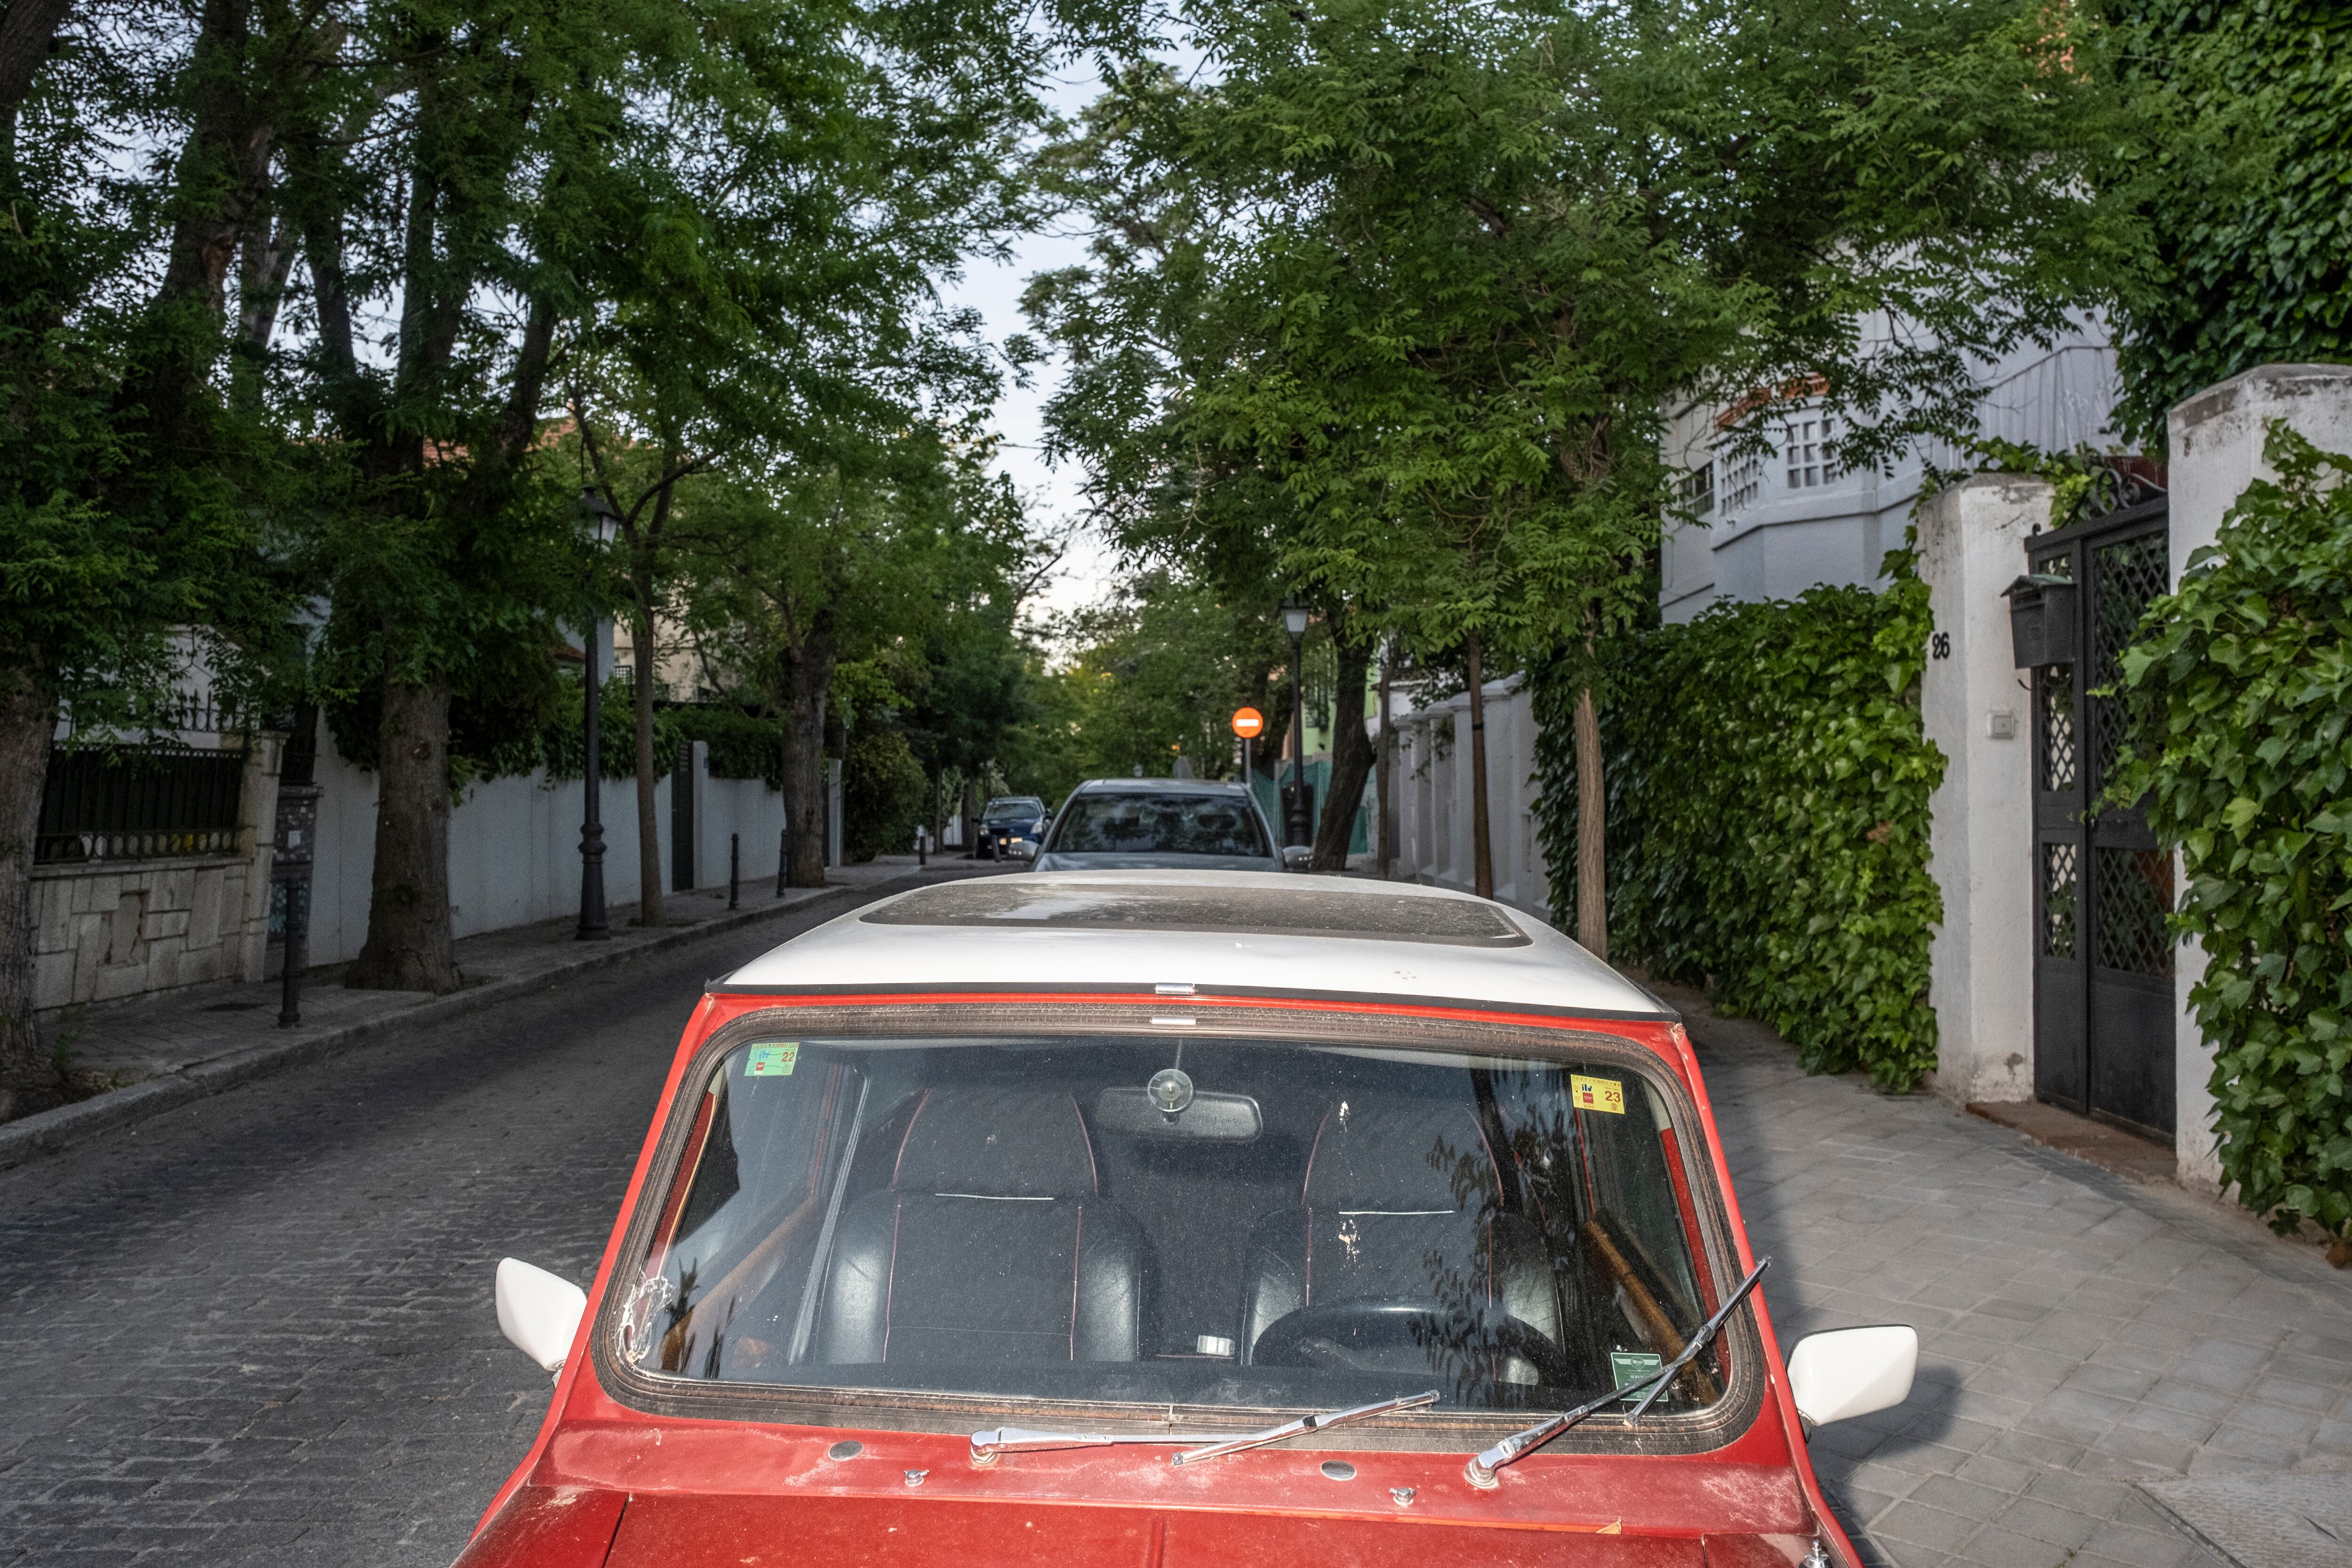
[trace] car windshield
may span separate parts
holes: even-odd
[[[1445,1406],[1475,1410],[1568,1409],[1676,1355],[1723,1286],[1694,1261],[1692,1192],[1664,1097],[1643,1074],[1615,1060],[1543,1061],[1223,1037],[1173,1040],[1130,1035],[968,1040],[774,1038],[738,1045],[701,1078],[678,1158],[648,1190],[647,1241],[624,1272],[610,1352],[635,1372],[666,1380],[1179,1405],[1330,1408],[1437,1387]],[[1688,1411],[1719,1398],[1724,1368],[1712,1346],[1679,1376],[1656,1408]]]
[[[983,821],[997,821],[1012,820],[1030,820],[1044,814],[1042,800],[1033,797],[1011,797],[992,800],[983,810]]]
[[[1053,853],[1165,854],[1265,858],[1273,855],[1255,813],[1239,793],[1202,794],[1101,791],[1076,795],[1066,808],[1048,849]]]

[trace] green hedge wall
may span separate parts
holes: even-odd
[[[1808,1071],[1866,1070],[1876,1085],[1906,1091],[1936,1065],[1936,1019],[1927,1001],[1929,936],[1943,912],[1928,870],[1928,796],[1942,778],[1945,758],[1924,737],[1917,690],[1930,630],[1926,588],[1899,556],[1896,581],[1885,591],[1819,587],[1793,601],[1719,605],[1688,624],[1631,633],[1608,658],[1601,717],[1607,764],[1612,951],[1664,978],[1707,986],[1717,1009],[1763,1019],[1798,1048]],[[1565,663],[1533,672],[1541,796],[1539,831],[1550,866],[1575,864],[1574,673]],[[1556,919],[1574,929],[1572,877],[1555,877]]]
[[[717,778],[761,779],[772,789],[782,789],[782,719],[761,716],[732,708],[681,706],[662,709],[683,738],[706,742],[709,747],[710,775]]]
[[[2275,425],[2267,450],[2280,481],[2252,485],[2227,517],[2213,549],[2198,551],[2175,593],[2151,603],[2123,670],[2136,725],[2133,755],[2110,793],[2120,800],[2143,799],[2159,840],[2180,852],[2188,883],[2174,926],[2201,942],[2208,967],[2189,994],[2192,1011],[2218,1053],[2211,1076],[2221,1168],[2245,1202],[2284,1233],[2308,1218],[2338,1239],[2352,1237],[2352,457],[2326,454]]]

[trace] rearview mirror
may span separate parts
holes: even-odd
[[[1298,870],[1306,867],[1312,862],[1313,851],[1310,846],[1291,845],[1284,847],[1281,852],[1282,862],[1286,869]]]
[[[1036,856],[1039,846],[1026,840],[1016,840],[1011,841],[1008,847],[1013,857],[1024,861],[1033,861]]]
[[[1871,1414],[1903,1403],[1908,1396],[1915,1376],[1918,1347],[1917,1331],[1907,1325],[1883,1325],[1823,1332],[1798,1341],[1786,1363],[1790,1390],[1800,1413],[1810,1427]]]
[[[497,1315],[500,1330],[510,1342],[547,1371],[558,1371],[564,1364],[587,1301],[583,1291],[555,1274],[511,1258],[505,1258],[497,1266],[495,1293]]]
[[[1244,1094],[1189,1091],[1190,1098],[1180,1112],[1170,1115],[1154,1102],[1148,1088],[1117,1087],[1103,1090],[1096,1102],[1094,1121],[1106,1130],[1138,1135],[1173,1139],[1244,1142],[1255,1140],[1262,1131],[1262,1113],[1255,1100]]]

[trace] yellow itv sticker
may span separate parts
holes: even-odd
[[[1621,1082],[1571,1073],[1570,1085],[1572,1102],[1578,1109],[1620,1114],[1625,1112],[1623,1089]]]
[[[796,1065],[799,1044],[795,1042],[755,1046],[751,1049],[745,1069],[746,1077],[793,1075]]]

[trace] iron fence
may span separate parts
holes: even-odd
[[[49,759],[36,847],[36,860],[45,862],[132,860],[234,852],[237,847],[241,788],[245,758],[243,751],[206,749],[173,743],[58,752]]]

